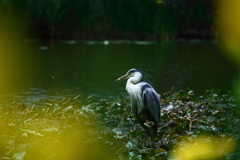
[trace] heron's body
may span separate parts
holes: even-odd
[[[116,80],[118,80],[126,78],[129,78],[126,85],[126,89],[129,95],[131,102],[132,109],[135,114],[137,119],[145,130],[149,136],[153,137],[155,136],[157,132],[157,128],[160,118],[160,95],[156,92],[152,86],[145,82],[140,82],[142,76],[141,72],[135,69],[132,69],[127,72],[127,74]]]

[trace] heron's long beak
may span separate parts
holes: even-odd
[[[117,81],[128,78],[128,77],[127,73],[126,75],[124,75],[120,77],[117,79],[115,80]]]

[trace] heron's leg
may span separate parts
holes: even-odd
[[[143,148],[147,148],[148,146],[148,139],[149,141],[148,136],[146,133],[142,135],[141,140],[143,142],[142,145]]]
[[[149,137],[146,133],[145,135],[145,147],[148,148],[152,148],[152,141],[151,137]]]
[[[148,148],[150,144],[149,141],[149,137],[146,133],[146,137],[144,138],[146,138],[147,146]]]
[[[146,133],[142,135],[142,141],[144,141],[144,145],[143,143],[144,146],[142,147],[147,147],[147,143],[146,139],[147,137]]]
[[[161,140],[158,140],[158,148],[161,148],[162,142]]]

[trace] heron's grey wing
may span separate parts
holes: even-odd
[[[148,84],[144,84],[142,87],[142,92],[143,96],[144,106],[148,109],[158,125],[159,122],[160,116],[160,97],[152,87]]]

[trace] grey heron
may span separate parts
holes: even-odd
[[[154,137],[156,135],[157,131],[157,127],[160,120],[160,96],[154,89],[151,85],[145,82],[140,82],[140,81],[142,77],[142,73],[146,73],[135,69],[130,69],[126,74],[115,80],[118,81],[122,79],[128,79],[126,85],[126,89],[129,95],[131,102],[132,111],[133,111],[137,119],[150,137]]]

